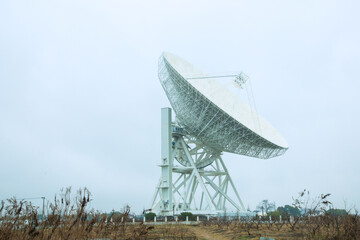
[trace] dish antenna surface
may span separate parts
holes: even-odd
[[[244,206],[225,165],[221,157],[221,152],[228,152],[257,158],[266,159],[284,154],[288,147],[287,142],[274,127],[260,116],[237,96],[222,84],[219,79],[226,76],[210,76],[205,74],[186,61],[170,53],[163,53],[159,60],[159,79],[170,102],[176,114],[176,121],[172,121],[170,108],[162,108],[162,119],[161,176],[153,198],[152,211],[160,215],[176,215],[186,211],[196,214],[223,214],[231,209],[238,213],[245,212]],[[242,73],[234,76],[236,85],[241,88],[248,78]]]

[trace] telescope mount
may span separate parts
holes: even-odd
[[[178,215],[182,212],[191,212],[195,214],[213,215],[218,214],[224,214],[231,209],[240,212],[246,211],[234,184],[224,163],[221,156],[222,152],[208,146],[189,134],[179,125],[172,123],[171,108],[163,108],[161,111],[161,148],[161,176],[158,184],[156,188],[152,203],[152,211],[161,216],[169,216]],[[234,194],[234,198],[230,197],[230,193]]]

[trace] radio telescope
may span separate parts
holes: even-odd
[[[205,74],[186,61],[170,53],[163,53],[159,59],[158,74],[162,86],[177,117],[173,123],[171,108],[163,108],[161,112],[161,170],[161,176],[152,201],[152,211],[161,216],[177,215],[183,212],[191,212],[195,214],[223,214],[230,211],[245,212],[245,208],[221,156],[223,152],[227,152],[257,158],[266,159],[282,155],[288,148],[287,142],[274,127],[260,116],[235,94],[219,82],[219,77],[209,76]],[[241,74],[236,76],[234,82],[241,88],[247,77]]]

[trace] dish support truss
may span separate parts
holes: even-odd
[[[173,125],[171,119],[171,108],[162,108],[162,143],[161,152],[162,156],[160,165],[161,169],[161,176],[158,184],[156,188],[152,203],[152,211],[161,216],[179,215],[182,212],[191,212],[194,214],[223,214],[231,209],[240,212],[245,212],[244,206],[226,167],[221,157],[221,152],[212,149],[200,142],[195,138],[190,136],[181,128]],[[229,196],[230,192],[235,195],[234,199]],[[178,162],[180,165],[173,164]]]

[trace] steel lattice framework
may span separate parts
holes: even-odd
[[[171,108],[162,108],[161,121],[161,176],[155,192],[152,204],[152,211],[164,216],[181,214],[181,212],[188,211],[198,214],[223,214],[231,209],[238,213],[245,212],[244,206],[226,167],[221,157],[223,151],[258,158],[266,159],[284,154],[288,147],[286,142],[278,132],[267,122],[240,101],[223,89],[209,76],[201,77],[191,75],[203,74],[190,64],[171,54],[163,54],[159,60],[159,79],[176,114],[176,123],[172,122]],[[201,81],[206,78],[206,82],[189,82],[192,81]],[[190,74],[190,77],[186,78],[185,74]],[[230,197],[230,192],[235,197]]]
[[[213,103],[192,86],[184,77],[174,69],[164,56],[161,56],[159,60],[159,79],[174,110],[180,124],[192,135],[213,148],[218,150],[242,155],[264,159],[278,156],[284,154],[287,149],[279,146],[269,141],[261,136],[250,130]]]
[[[245,213],[245,209],[238,192],[221,157],[221,153],[210,148],[201,142],[183,132],[178,130],[179,128],[172,125],[170,159],[164,159],[161,165],[163,174],[158,183],[152,202],[152,210],[159,215],[177,215],[183,212],[191,211],[194,214],[222,214],[227,211],[234,210],[239,214]],[[164,170],[170,174],[164,177]],[[229,194],[233,194],[235,198],[231,198]],[[164,195],[164,189],[167,193]],[[175,164],[180,163],[180,165]]]

